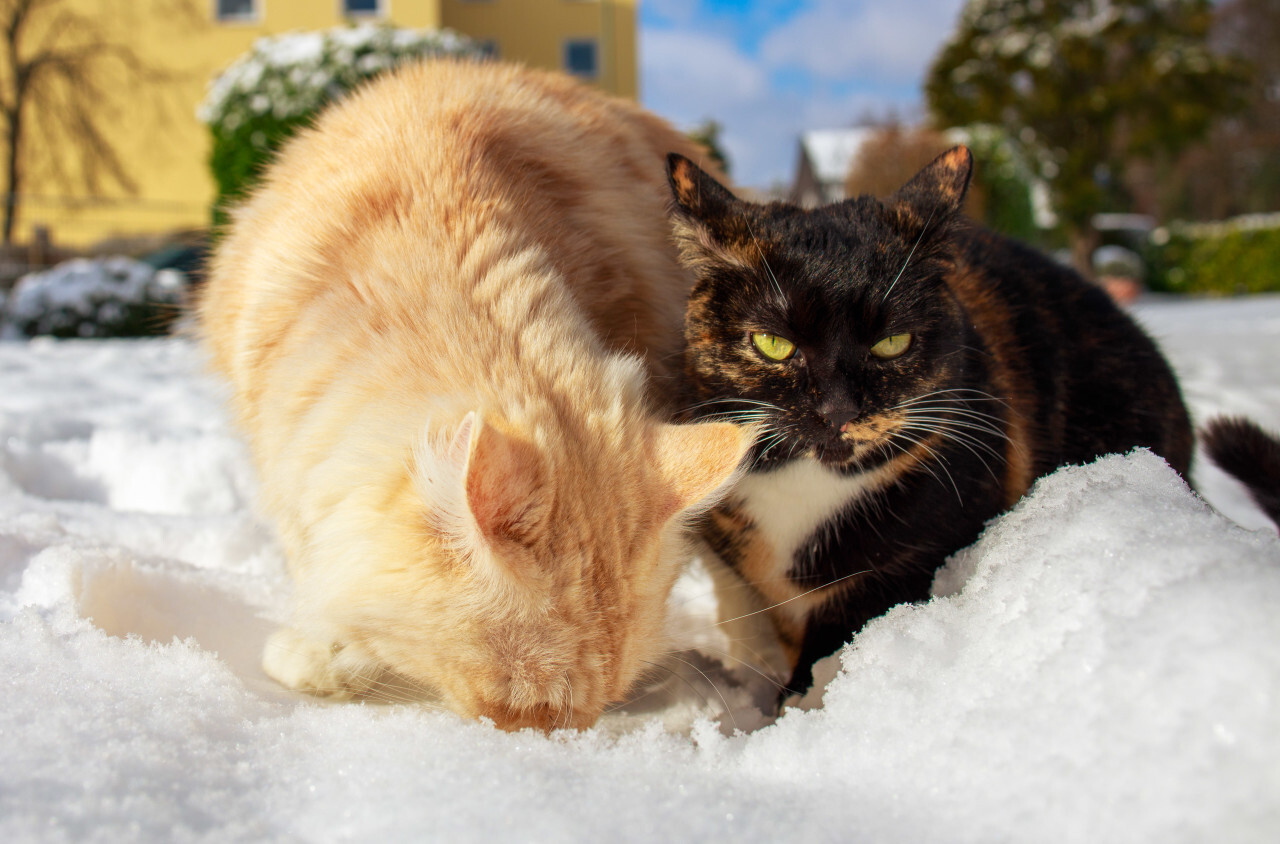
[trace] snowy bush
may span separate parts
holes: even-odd
[[[1152,234],[1148,261],[1152,268],[1151,288],[1169,292],[1225,295],[1265,292],[1280,292],[1280,214],[1245,216],[1217,223],[1179,224],[1157,229]]]
[[[197,115],[209,127],[213,137],[211,165],[218,188],[218,207],[243,194],[258,177],[262,168],[282,142],[313,117],[328,102],[378,74],[403,62],[434,56],[482,57],[482,53],[469,39],[447,30],[412,30],[369,24],[260,38],[251,49],[213,80]]]
[[[164,334],[179,313],[187,278],[180,271],[164,269],[157,270],[149,264],[120,256],[106,258],[72,260],[45,271],[26,275],[18,281],[5,304],[3,334],[24,336],[49,335],[60,337],[118,337]]]

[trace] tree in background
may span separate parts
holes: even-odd
[[[711,160],[726,176],[730,175],[730,163],[720,141],[720,136],[723,128],[720,123],[712,119],[708,119],[687,133],[690,138],[705,148]]]
[[[1096,212],[1127,209],[1125,173],[1134,161],[1175,154],[1206,135],[1216,117],[1240,109],[1248,75],[1242,61],[1211,51],[1207,38],[1213,9],[1209,0],[969,0],[956,31],[928,70],[925,91],[930,110],[946,125],[993,124],[1001,127],[1049,187],[1052,202],[1071,242],[1073,261],[1082,272],[1091,272],[1090,258],[1099,238],[1090,221]]]
[[[1237,53],[1250,61],[1255,71],[1246,95],[1248,104],[1244,112],[1216,124],[1205,143],[1188,150],[1160,182],[1168,188],[1161,198],[1171,213],[1185,219],[1214,220],[1236,215],[1280,210],[1280,3],[1275,0],[1224,0],[1215,5],[1211,41],[1220,51]]]
[[[966,197],[964,208],[966,214],[994,230],[1013,237],[1043,245],[1044,233],[1038,226],[1032,204],[1032,175],[998,128],[979,126],[943,133],[928,127],[907,127],[895,122],[878,129],[858,150],[845,183],[845,196],[868,194],[879,197],[888,197],[938,155],[960,143],[968,144],[975,162],[972,186]]]
[[[942,133],[923,127],[907,127],[895,122],[876,129],[871,137],[858,148],[845,183],[845,196],[868,194],[881,198],[888,197],[908,181],[923,167],[943,152],[954,146]],[[981,220],[981,209],[966,203],[966,213]]]
[[[54,183],[70,190],[79,185],[94,194],[110,183],[131,192],[137,189],[109,140],[105,128],[120,116],[114,111],[115,93],[166,79],[165,74],[147,66],[133,50],[111,38],[106,18],[114,11],[107,7],[100,16],[83,15],[61,0],[0,0],[0,142],[3,152],[3,213],[0,219],[0,240],[10,244],[23,188],[35,169],[43,169]],[[153,13],[190,14],[189,4],[170,0],[148,10]]]

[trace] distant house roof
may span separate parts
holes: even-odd
[[[809,206],[838,201],[844,198],[844,184],[854,160],[862,146],[875,134],[876,129],[868,127],[811,131],[801,134],[796,176],[793,182],[790,199],[798,204]]]

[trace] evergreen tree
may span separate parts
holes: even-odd
[[[722,125],[717,121],[708,119],[688,132],[688,136],[706,149],[710,158],[726,176],[730,174],[730,164],[721,142]]]
[[[1248,75],[1242,61],[1212,52],[1207,41],[1212,9],[1211,0],[969,0],[956,31],[935,60],[926,79],[926,99],[936,118],[947,125],[996,124],[1006,131],[1049,186],[1054,206],[1071,241],[1074,263],[1084,272],[1098,237],[1090,222],[1095,212],[1125,209],[1124,179],[1126,168],[1133,161],[1176,153],[1205,135],[1217,117],[1241,108]]]

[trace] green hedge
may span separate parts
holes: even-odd
[[[997,232],[1028,243],[1043,245],[1047,234],[1036,226],[1032,197],[1032,173],[1004,132],[996,127],[977,125],[958,130],[954,133],[959,140],[969,146],[974,158],[974,181],[984,194],[984,225]]]
[[[1280,291],[1280,214],[1245,217],[1214,224],[1182,224],[1156,230],[1152,235],[1147,260],[1151,272],[1148,282],[1150,288],[1155,291],[1209,295],[1231,295]]]

